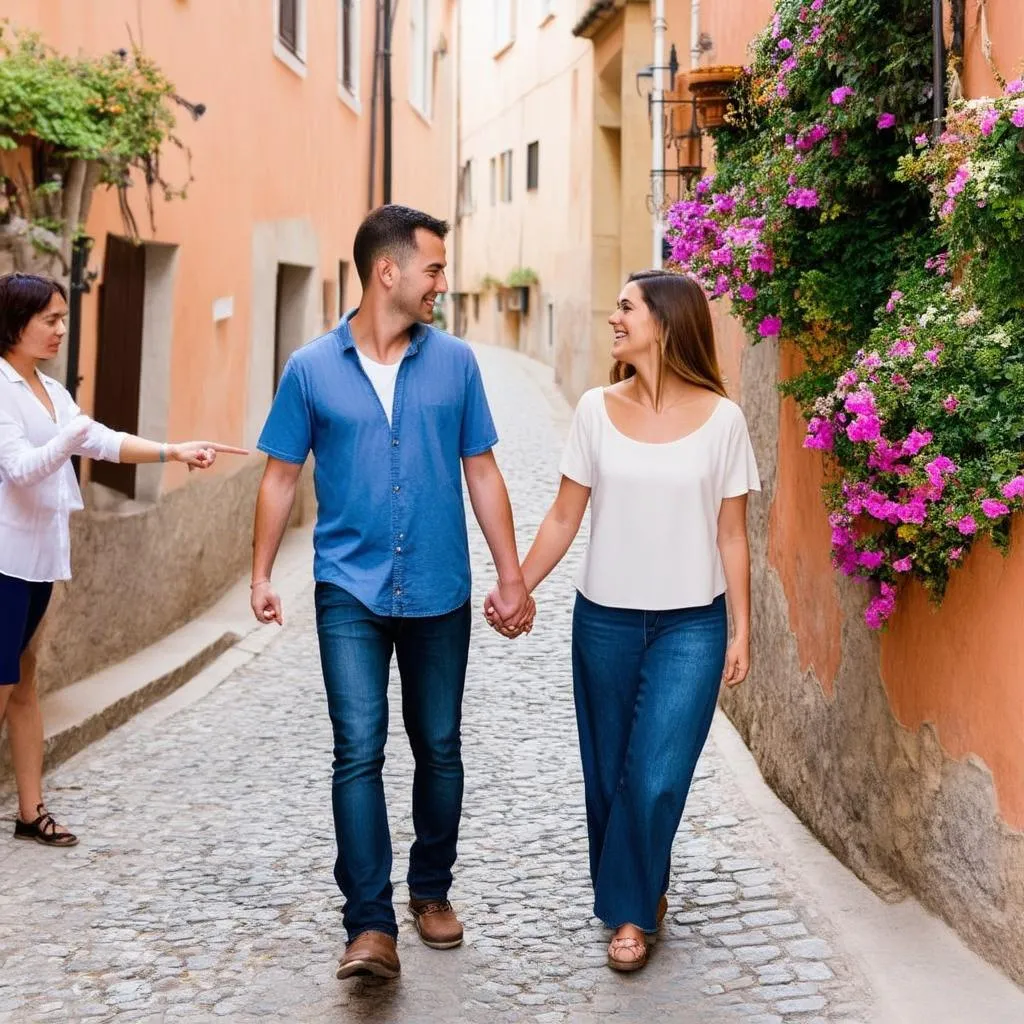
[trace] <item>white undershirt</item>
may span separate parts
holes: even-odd
[[[562,474],[592,490],[590,540],[578,579],[578,589],[587,599],[604,606],[655,611],[704,606],[726,591],[726,582],[717,543],[718,517],[722,501],[761,488],[743,411],[729,399],[720,399],[705,424],[679,440],[663,444],[641,442],[627,437],[616,428],[607,411],[602,387],[586,392],[579,401],[561,465]]]
[[[371,359],[356,347],[360,362],[376,392],[386,415],[391,426],[396,382],[401,360],[393,364],[381,364]]]

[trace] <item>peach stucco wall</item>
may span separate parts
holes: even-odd
[[[934,607],[916,585],[902,592],[899,609],[880,644],[881,672],[894,716],[905,727],[916,732],[926,723],[933,725],[944,751],[955,760],[976,756],[992,771],[1000,814],[1011,827],[1024,828],[1024,632],[1024,554],[1019,548],[1024,537],[1018,524],[1009,558],[984,545],[956,573],[941,609]],[[776,484],[770,518],[769,561],[783,584],[802,669],[810,669],[826,694],[831,696],[840,665],[843,619],[829,557],[829,530],[820,492],[825,472],[820,456],[802,449],[803,423],[791,401],[781,403]],[[735,0],[704,0],[701,25],[716,45],[705,61],[715,63],[738,63],[744,60],[748,42],[768,20],[773,4],[768,0],[752,4]],[[992,60],[1006,79],[1018,75],[1024,63],[1024,21],[1020,20],[1017,0],[990,0],[987,21],[993,46]],[[991,94],[998,88],[982,52],[977,0],[968,0],[964,85],[967,96]],[[734,377],[734,362],[743,347],[738,327],[730,327],[718,316],[718,336],[724,371]],[[791,355],[782,354],[783,377],[795,371]]]
[[[177,132],[191,151],[193,180],[186,201],[156,202],[156,233],[150,227],[141,186],[132,190],[132,205],[143,239],[180,246],[175,285],[168,437],[204,436],[238,443],[244,430],[252,327],[253,226],[263,222],[299,220],[311,224],[320,250],[315,274],[318,297],[324,280],[337,280],[339,260],[351,261],[351,239],[368,206],[369,119],[373,41],[373,2],[361,3],[360,114],[338,95],[337,3],[324,0],[307,2],[306,75],[301,77],[273,55],[274,0],[189,0],[139,4],[132,0],[7,0],[3,12],[15,25],[39,30],[47,42],[63,52],[94,54],[130,46],[129,31],[189,101],[206,103],[207,114],[197,123],[179,110]],[[408,14],[396,18],[394,73],[395,200],[426,206],[442,216],[448,215],[451,174],[450,77],[441,58],[433,125],[416,113],[408,101]],[[97,242],[90,265],[101,271],[106,233],[123,234],[115,193],[97,193],[87,227]],[[84,300],[81,405],[91,408],[96,348],[97,297],[95,288]],[[432,0],[431,50],[443,32],[451,45],[451,0]],[[215,325],[211,311],[215,298],[233,296],[234,316]],[[169,146],[162,170],[173,183],[181,180],[184,162]],[[163,489],[183,483],[184,467],[169,466]],[[359,299],[354,268],[349,281],[348,301]]]

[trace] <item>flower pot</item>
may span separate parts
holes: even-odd
[[[726,123],[725,118],[733,85],[744,72],[740,66],[713,66],[691,70],[687,74],[687,84],[696,101],[698,123],[701,128],[720,128]]]

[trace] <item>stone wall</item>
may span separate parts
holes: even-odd
[[[1020,984],[1024,977],[1024,835],[1009,828],[999,813],[992,775],[978,758],[953,759],[943,748],[932,724],[910,732],[895,719],[880,669],[879,640],[863,623],[866,589],[837,578],[823,580],[813,558],[803,564],[797,552],[787,552],[788,579],[783,579],[774,556],[772,509],[780,497],[780,426],[786,418],[776,388],[780,362],[778,346],[766,341],[748,350],[743,359],[742,400],[755,444],[764,492],[751,502],[750,531],[753,572],[753,672],[744,687],[723,694],[722,704],[756,757],[766,780],[833,852],[886,899],[898,899],[905,889],[954,927],[979,954],[1000,966]],[[835,665],[814,665],[799,647],[822,613],[814,595],[822,585],[834,586],[839,612]],[[809,546],[815,540],[795,533],[785,543]],[[985,701],[985,691],[965,685],[973,701]]]
[[[253,515],[264,459],[252,456],[238,472],[204,478],[202,473],[150,506],[132,505],[129,512],[82,511],[71,516],[72,581],[55,585],[54,597],[39,639],[39,692],[58,689],[138,652],[199,615],[244,573],[250,565]],[[293,515],[293,524],[310,519],[314,507],[308,466]]]

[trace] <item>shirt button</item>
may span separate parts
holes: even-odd
[[[400,486],[396,485],[393,488],[393,493],[397,493],[396,494],[400,492]]]
[[[393,446],[398,446],[399,444],[399,438],[395,437],[392,442]]]
[[[395,549],[396,554],[401,554],[402,550],[401,546],[397,546]]]
[[[401,595],[402,591],[400,587],[395,587],[394,592],[397,595]]]

